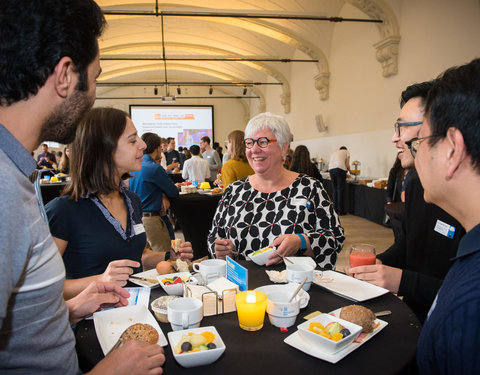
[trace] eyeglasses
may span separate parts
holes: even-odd
[[[430,136],[421,137],[417,137],[413,138],[410,140],[405,142],[409,149],[412,154],[413,157],[415,157],[419,147],[420,143],[424,140],[429,138],[436,137],[435,135],[428,135]]]
[[[269,144],[270,143],[277,142],[277,140],[275,139],[270,139],[266,137],[259,137],[258,139],[246,138],[244,141],[244,143],[247,149],[249,149],[253,148],[254,144],[257,143],[260,148],[266,148]]]
[[[400,127],[403,126],[415,126],[423,124],[423,121],[409,122],[400,122],[396,121],[394,125],[395,132],[398,137],[400,137]]]

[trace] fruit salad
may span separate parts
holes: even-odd
[[[165,278],[160,281],[165,285],[169,285],[180,284],[180,283],[188,281],[189,278],[188,277],[184,277],[182,280],[182,277],[175,277],[171,278]]]
[[[217,347],[213,342],[215,338],[215,334],[209,331],[206,331],[199,334],[194,333],[190,333],[187,335],[183,335],[177,344],[174,349],[175,354],[189,353],[207,350],[214,349]]]
[[[331,340],[337,342],[350,335],[351,334],[349,330],[341,325],[340,323],[336,322],[331,322],[324,327],[320,322],[313,322],[309,324],[308,330],[319,335]]]

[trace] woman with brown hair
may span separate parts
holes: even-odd
[[[318,169],[315,164],[311,162],[310,155],[309,151],[307,147],[303,145],[298,145],[293,154],[292,164],[291,162],[290,170],[296,172],[306,174],[306,175],[317,179],[323,183],[323,179]]]
[[[225,191],[227,186],[236,181],[244,178],[255,173],[249,164],[246,155],[246,150],[244,142],[244,132],[239,130],[234,130],[228,136],[228,141],[226,145],[227,151],[230,156],[230,159],[223,166],[221,170],[221,184],[218,178],[216,184],[222,186]]]
[[[59,162],[58,167],[58,172],[60,173],[69,174],[70,166],[70,145],[68,145],[64,147],[63,153]]]
[[[52,200],[46,207],[51,232],[65,263],[66,277],[64,292],[65,298],[70,298],[78,294],[91,282],[97,280],[114,282],[123,287],[132,273],[141,271],[140,265],[145,269],[154,268],[157,263],[165,258],[164,254],[145,249],[146,239],[145,230],[142,223],[142,205],[138,196],[124,187],[123,180],[128,179],[130,171],[140,170],[145,143],[138,135],[133,123],[125,112],[112,108],[95,108],[88,113],[77,128],[75,140],[71,145],[70,174],[71,180],[67,185],[63,196]],[[187,259],[193,258],[193,252],[190,245],[183,248],[181,257]]]

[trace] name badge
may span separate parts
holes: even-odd
[[[439,233],[447,237],[448,238],[453,239],[455,232],[455,227],[448,224],[440,220],[437,220],[434,230]]]
[[[145,232],[145,229],[143,224],[141,222],[140,224],[136,224],[133,226],[133,230],[135,235],[138,235]]]
[[[305,199],[297,198],[294,198],[290,199],[290,204],[296,206],[307,206],[307,200]]]

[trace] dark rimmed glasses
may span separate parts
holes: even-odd
[[[244,139],[244,143],[246,148],[249,149],[253,148],[254,144],[257,143],[260,148],[266,148],[269,144],[270,143],[277,142],[277,140],[275,139],[270,139],[266,137],[260,137],[257,139],[248,138]]]
[[[417,152],[420,144],[423,140],[434,137],[437,137],[434,135],[428,135],[430,136],[420,137],[415,137],[410,140],[405,142],[413,156],[415,158]]]
[[[400,136],[400,128],[403,126],[413,126],[422,125],[423,123],[423,121],[409,122],[400,122],[396,121],[394,125],[395,133],[399,138]]]

